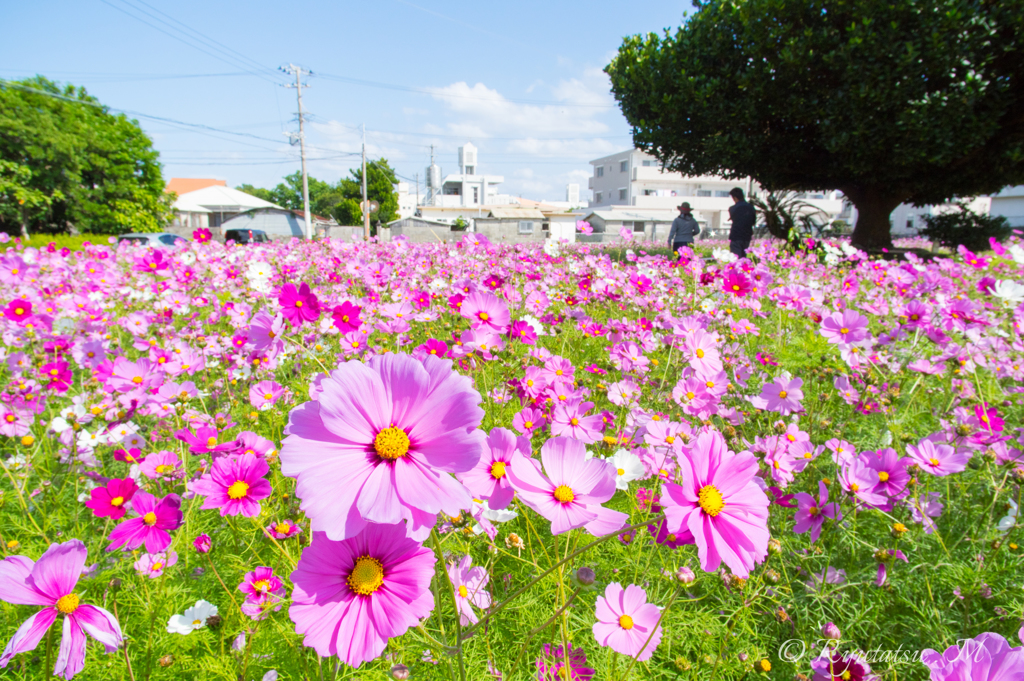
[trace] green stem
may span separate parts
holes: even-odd
[[[455,618],[455,624],[456,648],[458,656],[458,664],[460,679],[462,681],[466,681],[463,650],[462,645],[463,637],[457,599],[454,586],[447,573],[447,569],[440,543],[440,539],[437,534],[436,530],[432,529],[431,534],[433,546],[439,564],[444,576],[443,578],[449,587],[448,591],[451,597]]]

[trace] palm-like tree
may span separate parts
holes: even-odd
[[[753,197],[751,203],[765,224],[772,237],[789,240],[792,229],[802,227],[807,229],[815,223],[814,218],[820,215],[827,218],[823,211],[798,197],[797,193],[790,191],[772,192],[767,193],[763,196]]]

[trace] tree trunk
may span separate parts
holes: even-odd
[[[863,250],[872,251],[892,247],[890,216],[893,210],[909,197],[888,188],[855,186],[840,188],[857,209],[858,217],[852,236],[852,245]]]

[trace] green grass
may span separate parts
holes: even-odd
[[[85,242],[95,244],[106,245],[111,235],[101,234],[88,234],[74,235],[32,234],[27,241],[21,241],[28,246],[40,249],[46,248],[50,243],[54,243],[57,249],[67,248],[73,251],[81,251]],[[10,242],[0,245],[0,253],[16,246],[13,236]]]

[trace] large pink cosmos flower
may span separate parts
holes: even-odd
[[[108,653],[116,651],[124,637],[115,616],[102,608],[82,602],[75,589],[86,563],[88,549],[78,539],[59,544],[52,544],[36,563],[24,556],[9,556],[0,562],[0,600],[17,605],[31,605],[43,607],[20,626],[8,643],[0,657],[0,668],[6,667],[15,654],[34,650],[59,614],[63,614],[62,637],[53,674],[69,680],[85,668],[86,633],[103,644]]]
[[[616,471],[610,462],[597,458],[587,459],[583,442],[562,437],[554,437],[545,442],[540,452],[546,477],[535,461],[517,453],[513,456],[512,465],[508,472],[512,484],[523,502],[551,522],[551,534],[558,534],[584,526],[591,534],[600,535],[615,531],[624,525],[627,515],[600,506],[614,496]]]
[[[628,585],[625,591],[619,583],[610,583],[606,588],[604,596],[596,598],[596,621],[592,628],[595,638],[600,645],[609,647],[618,653],[632,657],[636,656],[637,661],[645,661],[649,659],[659,644],[662,636],[662,628],[659,624],[660,612],[656,606],[647,602],[645,590],[635,585]]]
[[[289,614],[296,626],[296,632],[305,636],[304,644],[315,649],[323,657],[335,656],[353,668],[377,657],[383,652],[389,638],[400,636],[432,611],[434,602],[430,587],[436,560],[432,552],[408,537],[402,524],[369,524],[360,534],[341,541],[333,541],[323,532],[314,532],[312,544],[304,550],[291,579],[294,586]]]
[[[181,525],[183,515],[180,509],[180,498],[175,494],[170,494],[158,501],[155,496],[140,490],[135,493],[132,502],[133,511],[139,516],[118,524],[108,537],[112,544],[105,550],[112,551],[123,546],[125,550],[135,550],[144,544],[148,553],[158,553],[166,549],[171,543],[169,531],[176,529]]]
[[[661,503],[664,508],[669,527],[678,533],[689,530],[697,546],[702,569],[708,572],[716,571],[723,561],[738,577],[746,577],[754,565],[765,558],[770,535],[767,527],[769,499],[754,480],[758,470],[757,460],[752,454],[745,452],[737,454],[729,451],[721,434],[716,431],[700,433],[691,445],[690,455],[679,460],[678,472],[681,484],[664,483]]]
[[[94,488],[90,493],[90,498],[85,501],[85,505],[93,510],[94,514],[98,517],[109,517],[115,520],[121,519],[127,511],[126,503],[130,501],[139,488],[135,481],[131,478],[119,479],[110,479],[106,486]]]
[[[531,450],[529,438],[516,435],[505,428],[493,428],[487,438],[487,446],[477,464],[468,471],[458,473],[456,477],[466,486],[475,498],[487,500],[490,509],[499,510],[506,508],[513,499],[514,493],[508,474],[513,455],[517,452],[529,458]]]
[[[822,321],[820,332],[829,342],[837,345],[844,346],[864,340],[869,336],[868,325],[868,319],[854,310],[848,308],[840,312],[835,312]]]
[[[1024,679],[1024,647],[1019,646],[1011,648],[1007,640],[997,633],[985,632],[973,638],[960,641],[960,645],[951,645],[942,654],[929,648],[921,652],[921,662],[929,668],[932,681],[980,681],[1015,680]]]
[[[292,283],[285,284],[281,289],[278,300],[281,307],[281,313],[292,325],[301,326],[304,322],[315,322],[320,317],[320,307],[318,299],[307,283],[303,282],[298,288]]]
[[[219,508],[222,516],[237,515],[252,517],[259,515],[261,508],[259,501],[271,495],[272,487],[264,477],[269,471],[269,466],[265,460],[252,453],[248,453],[235,457],[222,457],[215,460],[209,472],[192,484],[192,489],[195,493],[206,497],[201,508],[205,510]]]
[[[491,606],[491,594],[484,589],[490,579],[486,569],[482,567],[472,567],[472,556],[466,555],[456,564],[448,565],[446,569],[454,590],[457,608],[462,626],[478,622],[479,618],[473,610],[473,605],[481,609],[485,609]]]
[[[392,524],[407,521],[410,536],[424,538],[436,521],[438,511],[454,517],[471,506],[471,498],[465,487],[448,474],[472,470],[484,450],[486,435],[478,429],[482,419],[481,398],[469,379],[453,372],[451,361],[428,356],[421,362],[405,354],[388,353],[365,362],[347,361],[321,380],[317,398],[292,410],[280,456],[283,474],[297,478],[297,494],[302,500],[301,508],[311,518],[313,531],[324,531],[333,540],[353,537],[370,523]]]

